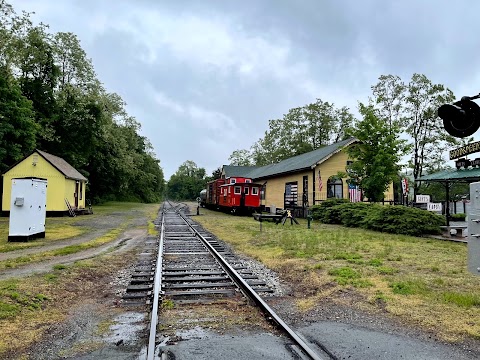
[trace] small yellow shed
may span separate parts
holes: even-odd
[[[64,212],[68,211],[67,202],[73,210],[78,210],[85,209],[85,187],[87,180],[84,176],[62,158],[37,149],[25,158],[12,166],[2,175],[3,179],[2,210],[6,212],[10,211],[11,192],[12,182],[12,178],[40,178],[47,179],[47,212]]]

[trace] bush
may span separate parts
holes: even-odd
[[[332,199],[312,207],[312,215],[314,219],[319,219],[322,223],[333,224],[340,224],[350,227],[360,227],[376,231],[417,236],[424,234],[437,234],[441,231],[440,226],[446,222],[442,216],[421,209],[402,206],[383,206],[375,204],[363,203],[351,203],[344,199]]]
[[[450,216],[451,220],[456,221],[465,221],[466,215],[465,213],[459,213],[455,214],[451,214]]]
[[[363,228],[384,232],[417,236],[424,234],[437,234],[441,232],[440,226],[445,224],[445,219],[441,216],[421,209],[402,206],[385,206],[368,213],[362,224]]]
[[[313,219],[319,220],[324,223],[335,224],[340,224],[338,218],[339,214],[337,214],[336,209],[330,212],[331,209],[341,204],[349,203],[347,199],[341,199],[333,198],[322,202],[318,205],[312,206],[311,210]]]
[[[365,219],[369,212],[373,211],[376,205],[367,203],[345,203],[337,206],[338,210],[340,214],[340,220],[342,225],[349,227],[362,227],[364,219]]]

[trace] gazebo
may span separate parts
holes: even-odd
[[[436,182],[440,183],[444,185],[446,190],[446,213],[447,226],[449,225],[450,207],[449,200],[449,192],[451,184],[460,183],[470,183],[480,181],[480,168],[475,167],[471,168],[449,169],[435,173],[423,176],[416,180],[418,182]]]

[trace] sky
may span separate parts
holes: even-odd
[[[52,32],[73,32],[92,61],[98,78],[109,92],[118,93],[125,101],[128,114],[135,117],[142,127],[140,134],[149,138],[167,180],[187,159],[193,161],[209,173],[226,163],[233,150],[250,148],[268,130],[268,120],[281,118],[289,109],[313,102],[318,98],[333,103],[338,107],[347,106],[356,115],[358,102],[367,102],[373,85],[377,83],[379,76],[389,74],[398,75],[407,83],[414,73],[424,74],[435,83],[445,84],[458,97],[480,93],[480,69],[476,64],[480,56],[479,20],[480,0],[405,0],[401,1],[365,0],[127,0],[6,0],[18,11],[35,12],[32,19],[49,25]]]

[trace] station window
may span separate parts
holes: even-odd
[[[247,187],[246,186],[244,191],[245,195],[249,195],[249,188]]]
[[[258,188],[257,187],[253,187],[252,190],[252,195],[258,195]]]
[[[241,186],[235,186],[234,189],[234,194],[241,194]]]

